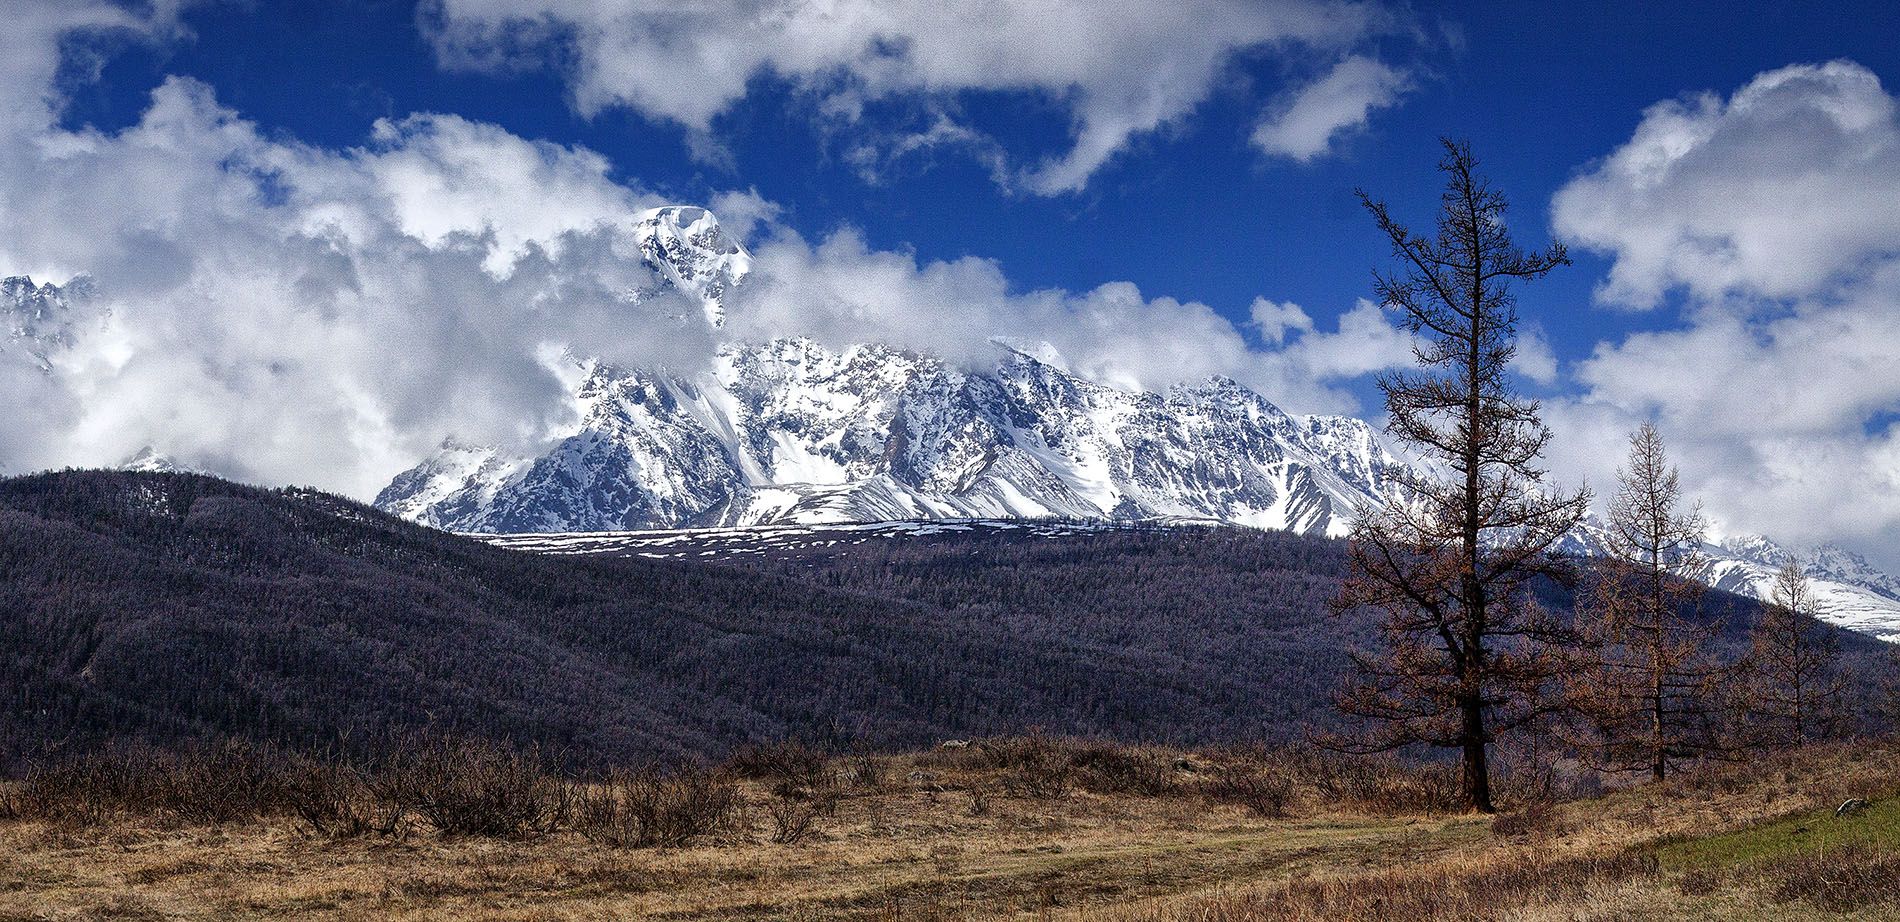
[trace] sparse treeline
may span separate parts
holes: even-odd
[[[1379,752],[1423,743],[1459,753],[1467,809],[1491,812],[1489,750],[1509,734],[1560,739],[1583,762],[1608,772],[1643,772],[1660,781],[1679,763],[1842,735],[1850,725],[1838,632],[1819,622],[1808,579],[1797,561],[1783,567],[1771,600],[1751,622],[1746,652],[1724,656],[1724,624],[1702,612],[1705,526],[1698,508],[1684,508],[1680,479],[1653,424],[1637,429],[1599,534],[1606,553],[1583,561],[1557,550],[1585,522],[1590,493],[1555,491],[1537,465],[1551,437],[1535,402],[1514,390],[1507,372],[1516,350],[1515,282],[1537,279],[1569,262],[1561,244],[1531,255],[1512,242],[1505,223],[1506,199],[1479,177],[1468,145],[1448,140],[1440,169],[1447,177],[1434,235],[1417,235],[1393,219],[1384,204],[1360,193],[1402,267],[1396,274],[1375,273],[1375,291],[1416,339],[1417,372],[1383,377],[1389,433],[1429,465],[1384,506],[1361,511],[1352,536],[1351,573],[1335,606],[1340,611],[1371,609],[1383,615],[1379,649],[1354,654],[1355,677],[1338,696],[1339,709],[1361,722],[1355,733],[1327,736],[1328,746]],[[1561,618],[1541,604],[1534,589],[1541,579],[1576,588],[1574,616]]]

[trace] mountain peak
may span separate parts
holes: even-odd
[[[644,211],[635,217],[634,232],[644,261],[656,272],[667,286],[700,302],[709,326],[723,327],[726,309],[725,296],[751,272],[751,258],[741,245],[724,232],[713,213],[701,207],[685,205],[670,205]]]
[[[159,473],[204,473],[195,467],[180,462],[169,455],[156,450],[153,446],[146,445],[117,466],[117,470],[136,472]]]
[[[75,306],[90,300],[94,293],[94,283],[88,275],[77,276],[63,286],[51,283],[35,284],[30,276],[20,275],[0,279],[0,349],[11,343],[20,343],[43,372],[52,369],[51,355],[71,344],[76,318]]]

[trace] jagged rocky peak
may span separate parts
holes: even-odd
[[[72,345],[78,308],[94,298],[95,287],[91,277],[81,275],[62,286],[49,283],[36,285],[29,276],[11,276],[0,280],[0,330],[4,330],[4,339],[0,339],[0,349],[9,344],[20,344],[42,370],[50,370],[52,353]]]
[[[377,500],[384,509],[464,532],[566,531],[699,525],[970,517],[1218,520],[1319,534],[1340,534],[1354,505],[1386,490],[1397,463],[1359,423],[1290,417],[1265,398],[1230,380],[1147,393],[1090,381],[1015,350],[988,367],[957,367],[926,353],[872,343],[835,348],[797,338],[727,346],[713,371],[694,375],[596,365],[579,389],[581,422],[542,450],[508,458],[449,448],[398,478]]]
[[[751,256],[723,230],[712,212],[696,206],[676,205],[651,209],[636,216],[633,229],[644,261],[657,272],[664,286],[699,300],[708,323],[714,327],[724,326],[727,296],[751,271]]]
[[[1900,579],[1879,570],[1861,555],[1834,544],[1799,546],[1784,545],[1759,534],[1744,533],[1726,537],[1715,545],[1723,553],[1739,561],[1755,565],[1765,586],[1772,586],[1767,577],[1790,561],[1797,561],[1814,577],[1858,588],[1900,603]]]

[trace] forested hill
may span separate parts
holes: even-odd
[[[230,734],[306,743],[426,724],[557,746],[584,757],[627,759],[713,752],[744,740],[833,734],[892,744],[1034,727],[1135,738],[1217,739],[1285,734],[1319,705],[1342,655],[1322,607],[1341,559],[1336,545],[1273,534],[1110,535],[1056,554],[980,549],[1020,582],[991,587],[983,598],[929,592],[929,564],[907,585],[852,584],[825,568],[780,573],[697,562],[557,558],[507,551],[407,523],[358,504],[310,491],[266,491],[185,473],[66,472],[0,481],[0,749],[8,761],[109,736],[163,739]]]
[[[105,739],[173,740],[231,735],[306,745],[368,740],[424,725],[555,747],[584,762],[714,754],[741,742],[791,737],[897,745],[1042,727],[1056,732],[1186,742],[1283,738],[1329,716],[1327,700],[1365,624],[1326,614],[1345,560],[1340,542],[1237,529],[1113,532],[1050,539],[944,536],[742,563],[543,556],[510,551],[411,524],[359,504],[307,490],[265,491],[187,473],[66,472],[0,480],[0,762],[14,763]],[[1875,642],[1846,638],[1851,650],[1872,649]]]

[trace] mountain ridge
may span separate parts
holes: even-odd
[[[832,347],[789,336],[763,342],[726,342],[709,371],[687,374],[579,359],[578,421],[541,449],[519,452],[452,443],[394,479],[374,502],[380,508],[435,527],[475,534],[558,534],[973,519],[1141,521],[1192,520],[1331,536],[1345,534],[1354,508],[1400,495],[1410,468],[1365,421],[1343,416],[1293,416],[1231,378],[1215,378],[1153,392],[1123,390],[1076,375],[1049,345],[992,338],[998,354],[988,364],[961,368],[925,353],[876,343]],[[1900,581],[1832,545],[1794,552],[1761,538],[1706,545],[1710,561],[1701,579],[1715,587],[1767,600],[1781,562],[1798,555],[1811,565],[1828,619],[1881,636],[1900,639]],[[644,213],[642,257],[660,278],[704,302],[709,325],[724,323],[727,297],[743,285],[753,263],[704,209],[681,206]],[[1604,544],[1588,524],[1564,543],[1570,553],[1602,553]]]

